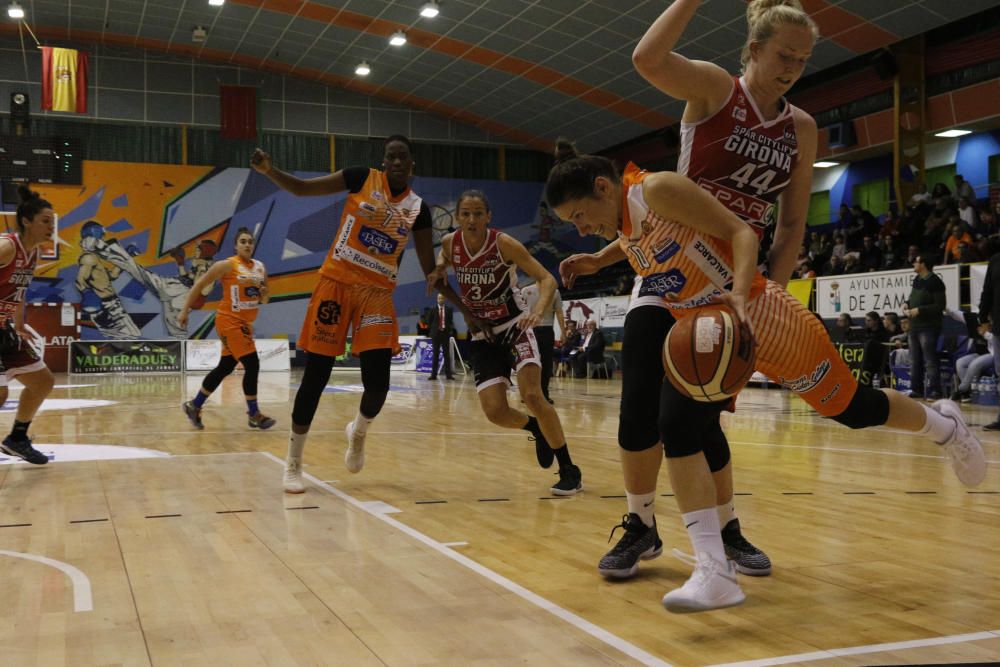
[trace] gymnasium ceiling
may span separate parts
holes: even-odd
[[[490,129],[499,140],[546,150],[559,133],[574,137],[584,150],[595,151],[630,140],[676,122],[683,104],[669,99],[646,84],[632,69],[631,52],[646,28],[670,4],[665,0],[440,0],[440,14],[432,19],[419,17],[422,0],[226,0],[222,7],[209,6],[208,0],[20,0],[28,23],[42,39],[129,46],[292,75],[341,87]],[[823,33],[806,71],[806,75],[997,5],[1000,0],[801,0]],[[688,57],[713,61],[730,71],[737,71],[745,30],[745,3],[741,0],[705,0],[685,32],[678,50]],[[389,46],[387,39],[396,30],[404,30],[409,41],[402,47]],[[203,44],[192,43],[192,29],[201,24],[209,34]],[[363,79],[353,72],[362,59],[371,65],[371,74]]]

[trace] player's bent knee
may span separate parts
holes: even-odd
[[[853,397],[845,410],[840,414],[832,417],[832,419],[852,429],[858,429],[882,425],[888,420],[889,412],[889,400],[887,395],[882,391],[862,385],[858,387]]]
[[[624,414],[619,424],[618,442],[621,449],[632,452],[639,452],[647,450],[659,444],[659,434],[655,418],[650,417],[631,419],[625,419]]]

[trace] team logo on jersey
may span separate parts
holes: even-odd
[[[376,190],[371,193],[372,198],[373,198],[380,201],[384,199],[384,197],[381,192]]]
[[[259,298],[261,293],[259,287],[255,286],[249,286],[245,288],[245,293],[247,297],[252,299]]]
[[[359,214],[367,219],[372,220],[374,219],[378,212],[377,207],[367,202],[363,201],[359,203]]]
[[[383,232],[367,226],[363,226],[358,234],[358,238],[369,252],[373,254],[390,254],[394,252],[398,245],[398,241]]]
[[[341,312],[341,306],[338,302],[331,300],[326,300],[321,302],[317,310],[317,320],[324,325],[334,325],[339,323]]]
[[[681,245],[669,237],[660,243],[653,246],[652,251],[655,260],[659,263],[664,263],[677,253],[681,249]]]
[[[644,278],[640,290],[640,296],[653,295],[664,297],[677,294],[683,289],[686,284],[687,280],[686,276],[678,269],[675,268],[663,273],[650,274]]]
[[[811,390],[820,384],[831,369],[831,364],[829,360],[825,359],[808,375],[803,375],[796,379],[791,380],[783,378],[779,378],[779,383],[785,387],[797,393],[803,393]]]
[[[795,130],[794,123],[789,123],[784,127],[783,142],[793,147],[797,146],[797,140]]]
[[[745,122],[747,117],[746,109],[741,106],[735,106],[732,111],[732,117],[741,122]],[[742,104],[742,97],[740,101]]]

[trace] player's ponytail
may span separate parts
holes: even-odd
[[[555,159],[556,163],[550,172],[546,183],[545,198],[550,208],[558,207],[567,201],[593,196],[594,180],[602,176],[616,183],[621,181],[618,171],[613,162],[605,157],[579,154],[574,144],[566,138],[560,137],[556,143]]]
[[[741,55],[741,61],[744,72],[750,60],[751,54],[750,47],[751,43],[763,43],[769,40],[778,26],[788,24],[808,28],[812,33],[815,41],[819,35],[819,30],[812,18],[804,11],[799,0],[751,0],[747,7],[747,41],[743,48]]]
[[[21,200],[16,210],[17,223],[19,231],[23,233],[25,221],[29,222],[35,218],[40,212],[46,209],[53,209],[52,205],[46,200],[41,198],[39,194],[30,190],[25,184],[18,187],[18,193]]]

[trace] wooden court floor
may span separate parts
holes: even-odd
[[[772,577],[740,579],[749,599],[741,607],[694,615],[670,615],[659,606],[662,594],[684,582],[690,571],[669,549],[689,549],[663,470],[657,516],[665,554],[642,565],[634,581],[603,581],[595,567],[625,509],[616,445],[619,382],[555,379],[552,392],[586,491],[568,500],[550,497],[552,470],[539,470],[525,433],[494,428],[481,415],[471,379],[434,383],[407,372],[394,373],[389,401],[368,435],[366,468],[356,476],[343,469],[344,426],[358,407],[360,374],[339,370],[323,398],[304,457],[312,485],[301,497],[281,493],[281,468],[297,374],[263,374],[260,405],[279,425],[266,433],[247,429],[239,377],[230,377],[204,409],[205,431],[193,431],[178,406],[200,384],[200,376],[61,377],[52,402],[31,426],[37,447],[56,458],[43,468],[0,460],[0,666],[67,665],[693,665],[848,665],[983,662],[1000,659],[1000,435],[982,434],[992,468],[983,486],[971,492],[957,483],[940,451],[916,438],[885,430],[854,432],[814,416],[803,403],[776,390],[746,390],[735,414],[724,417],[736,464],[738,508],[745,532],[775,563]],[[995,409],[968,407],[968,421],[979,425],[995,418]],[[13,417],[8,404],[0,421],[6,430]]]

